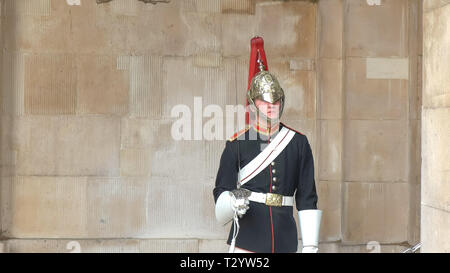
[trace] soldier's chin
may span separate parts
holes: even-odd
[[[277,113],[269,113],[268,112],[267,117],[274,121],[278,120],[279,114]]]

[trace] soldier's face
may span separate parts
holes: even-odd
[[[255,102],[256,107],[265,115],[269,118],[272,119],[276,119],[279,117],[280,107],[281,104],[280,101],[274,102],[276,103],[271,103],[258,99],[256,99]]]

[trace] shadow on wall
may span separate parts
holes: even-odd
[[[23,68],[23,57],[21,53],[5,49],[5,36],[8,35],[7,38],[10,42],[11,48],[17,48],[15,36],[17,24],[11,24],[14,26],[7,30],[4,21],[8,20],[7,17],[13,17],[17,13],[16,9],[17,5],[11,5],[11,13],[7,15],[5,7],[5,1],[1,1],[1,28],[0,43],[1,47],[0,58],[0,74],[1,84],[0,89],[0,252],[7,252],[7,245],[1,242],[1,240],[5,240],[8,236],[13,219],[12,217],[14,209],[11,205],[11,199],[14,194],[14,185],[13,180],[16,175],[16,155],[14,133],[17,129],[17,125],[15,121],[16,117],[23,113],[23,106],[20,106],[19,102],[23,101],[23,82],[17,81],[17,76]]]

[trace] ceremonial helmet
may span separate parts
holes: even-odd
[[[256,62],[258,65],[259,72],[251,78],[247,95],[248,104],[259,112],[259,114],[265,116],[269,121],[270,119],[262,113],[260,111],[255,104],[255,100],[258,99],[265,101],[269,103],[275,103],[280,100],[280,107],[278,119],[280,118],[283,111],[284,106],[285,98],[284,92],[275,76],[266,70],[267,68],[267,60],[266,62],[266,66],[264,65],[265,55],[263,45],[263,41],[261,37],[256,37],[252,39],[252,51],[256,49],[256,54],[257,58]],[[252,63],[250,65],[250,77],[252,72]],[[253,46],[254,43],[258,45]],[[252,62],[251,58],[250,62]]]

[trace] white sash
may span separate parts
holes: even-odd
[[[240,170],[239,175],[240,184],[243,185],[249,181],[267,167],[284,149],[289,143],[292,139],[295,134],[295,132],[285,127],[283,127],[278,133],[276,137],[266,147],[262,152]]]

